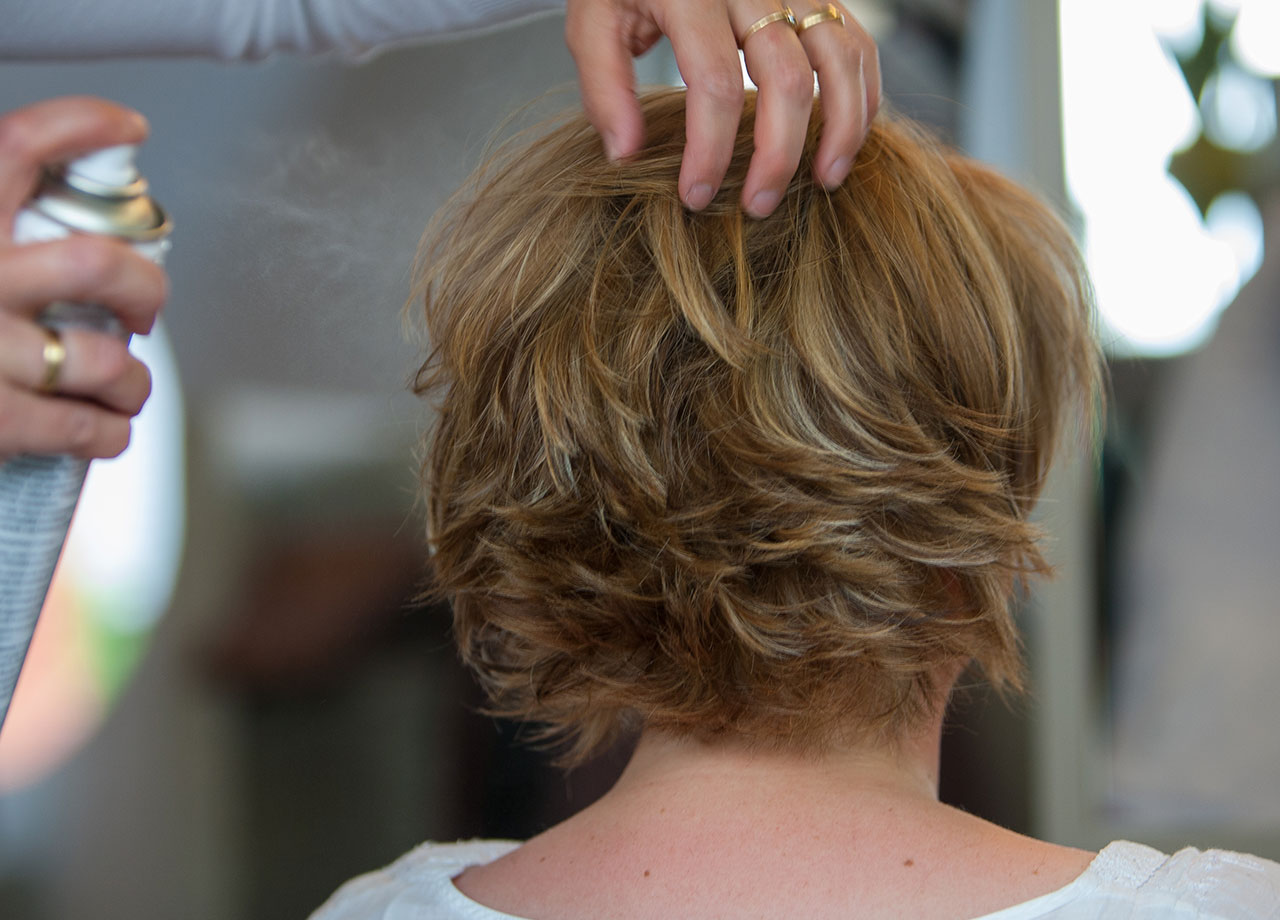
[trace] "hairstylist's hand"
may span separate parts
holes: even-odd
[[[144,118],[135,112],[107,101],[83,97],[69,97],[38,103],[0,117],[0,461],[17,453],[69,453],[84,457],[115,456],[128,445],[131,420],[150,394],[150,373],[116,337],[72,328],[60,334],[65,353],[59,369],[47,347],[51,340],[36,318],[51,301],[67,300],[102,304],[115,312],[129,332],[148,333],[167,294],[167,281],[163,271],[117,240],[86,236],[22,245],[13,244],[14,216],[36,187],[41,168],[105,146],[140,142],[148,132]]]
[[[663,33],[668,36],[688,89],[687,143],[679,183],[681,197],[689,208],[699,210],[711,202],[726,172],[742,111],[743,89],[738,51],[741,36],[748,72],[759,89],[754,151],[743,191],[743,205],[750,214],[762,218],[774,210],[799,163],[811,107],[815,72],[822,92],[824,124],[815,166],[819,181],[831,188],[844,180],[879,105],[880,81],[876,44],[841,4],[832,4],[844,21],[823,15],[829,4],[798,0],[791,8],[799,22],[815,14],[799,34],[783,19],[746,34],[753,24],[784,7],[779,0],[567,0],[567,42],[576,60],[586,113],[603,137],[608,156],[619,160],[637,152],[643,143],[642,115],[634,97],[633,57],[649,49]]]

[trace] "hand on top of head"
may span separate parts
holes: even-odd
[[[687,139],[679,181],[680,197],[691,210],[703,210],[720,189],[738,133],[744,94],[738,49],[741,45],[749,75],[760,89],[751,166],[741,191],[743,207],[755,218],[773,213],[799,164],[811,110],[815,74],[822,90],[825,128],[812,168],[823,185],[832,188],[844,180],[880,103],[880,77],[876,46],[870,36],[841,5],[803,0],[790,9],[773,0],[568,0],[567,39],[579,71],[584,106],[611,159],[624,159],[638,153],[644,142],[645,122],[635,96],[631,57],[647,51],[664,32],[670,39],[688,91]]]
[[[129,444],[131,417],[138,413],[150,392],[150,374],[117,337],[82,329],[68,329],[55,336],[36,321],[46,306],[59,300],[102,304],[114,311],[126,329],[139,333],[149,332],[168,291],[164,272],[118,239],[80,235],[52,241],[14,245],[14,218],[23,204],[35,191],[42,169],[104,147],[142,142],[148,132],[145,120],[136,112],[104,100],[69,96],[34,104],[0,116],[0,460],[17,453],[68,453],[83,457],[115,456]]]

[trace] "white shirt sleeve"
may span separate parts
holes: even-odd
[[[18,0],[6,6],[0,37],[0,59],[62,59],[122,56],[213,56],[225,59],[257,59],[278,50],[311,54],[334,52],[349,59],[430,38],[478,30],[564,7],[564,0]]]

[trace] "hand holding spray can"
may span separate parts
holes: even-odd
[[[88,461],[76,457],[21,455],[0,464],[0,721],[2,725],[87,472]],[[35,195],[18,214],[14,226],[14,242],[20,244],[59,239],[77,233],[106,235],[123,239],[144,256],[159,264],[167,248],[170,224],[163,210],[147,193],[147,184],[134,167],[135,146],[108,147],[46,173]],[[50,305],[39,318],[42,325],[55,330],[77,325],[127,338],[128,334],[110,311],[100,305],[61,302]]]

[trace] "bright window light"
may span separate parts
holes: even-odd
[[[1276,133],[1276,111],[1275,94],[1268,81],[1237,66],[1225,64],[1205,83],[1201,103],[1205,116],[1205,128],[1207,136],[1218,145],[1233,150],[1246,152],[1260,150],[1272,140]]]
[[[1226,192],[1214,199],[1207,211],[1205,218],[1206,226],[1211,236],[1227,246],[1231,251],[1240,274],[1235,284],[1240,287],[1259,270],[1263,260],[1263,221],[1257,205],[1249,196],[1241,192]]]
[[[1176,49],[1189,51],[1199,46],[1203,37],[1203,0],[1145,0],[1143,14],[1157,35]]]
[[[1073,0],[1060,4],[1062,51],[1065,157],[1068,188],[1084,219],[1084,250],[1095,284],[1105,343],[1116,354],[1170,355],[1197,348],[1212,334],[1218,316],[1252,272],[1241,258],[1261,245],[1260,224],[1233,222],[1231,231],[1211,232],[1183,187],[1166,172],[1171,155],[1191,142],[1200,129],[1198,110],[1175,62],[1159,42],[1165,31],[1184,42],[1203,13],[1203,2],[1112,3],[1107,0]],[[1238,86],[1217,90],[1230,98],[1214,110],[1228,130],[1261,136],[1258,119],[1242,126]],[[1241,239],[1257,231],[1250,243]]]
[[[1248,0],[1242,6],[1231,35],[1231,48],[1234,55],[1241,64],[1258,75],[1274,79],[1280,77],[1280,3],[1275,0]]]

